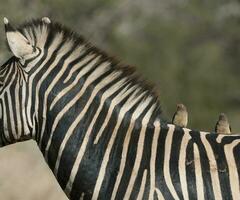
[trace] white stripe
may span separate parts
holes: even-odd
[[[153,111],[155,107],[155,105],[152,105],[152,106],[148,111],[144,117],[142,121],[142,125],[141,130],[139,134],[139,138],[137,146],[137,150],[135,159],[134,164],[131,175],[128,185],[127,190],[124,196],[124,199],[129,199],[133,189],[135,181],[137,177],[140,166],[140,165],[142,158],[144,147],[144,142],[147,129],[147,126],[151,117]]]
[[[16,114],[15,112],[16,116],[16,118],[17,122],[16,120],[17,130],[18,138],[20,138],[22,131],[22,123],[21,119],[20,114],[22,111],[20,105],[20,96],[19,98],[20,93],[19,89],[19,85],[17,82],[15,90],[15,100]]]
[[[212,150],[211,146],[207,140],[206,137],[206,133],[204,132],[200,132],[200,137],[204,146],[209,160],[210,170],[211,179],[212,181],[213,191],[215,199],[220,200],[222,199],[220,184],[219,180],[218,169],[214,154],[213,150]]]
[[[0,103],[0,118],[2,121],[3,117],[3,110],[1,104],[1,100]]]
[[[57,65],[60,60],[66,54],[70,51],[73,45],[72,43],[65,43],[61,48],[58,53],[57,56],[53,62],[48,68],[46,72],[42,75],[36,86],[35,94],[36,94],[35,102],[35,106],[34,108],[37,112],[38,110],[40,98],[39,97],[40,89],[42,84],[46,78]],[[44,131],[42,129],[40,137],[39,145],[41,148],[42,143],[42,139],[43,135],[42,135]],[[45,120],[43,120],[43,126],[40,128],[44,129],[45,124]],[[46,118],[47,117],[43,115],[46,113],[42,113],[42,119]],[[50,85],[50,87],[53,87],[55,85]],[[61,72],[57,74],[61,74],[63,72],[59,71]],[[59,78],[57,75],[55,78]],[[47,90],[48,93],[51,91]],[[45,106],[46,107],[44,104],[43,107]],[[55,81],[54,79],[53,82]]]
[[[127,131],[125,137],[123,144],[121,159],[120,165],[118,173],[114,187],[112,194],[112,195],[111,199],[114,200],[116,196],[120,182],[121,182],[122,176],[124,172],[124,170],[126,163],[127,155],[130,141],[133,129],[134,129],[135,119],[137,119],[139,117],[149,104],[150,103],[146,101],[144,102],[143,102],[141,106],[138,107],[138,109],[136,109],[132,115],[131,121]]]
[[[188,143],[191,138],[189,134],[189,130],[187,129],[183,129],[184,133],[181,144],[180,148],[179,157],[178,167],[179,175],[181,186],[183,196],[184,200],[188,200],[189,198],[187,184],[186,167],[186,152]]]
[[[40,99],[39,98],[40,88],[42,84],[46,78],[51,72],[53,70],[54,70],[60,60],[64,55],[70,51],[73,45],[72,43],[65,43],[58,52],[56,57],[52,63],[50,65],[47,70],[47,71],[44,72],[41,77],[40,80],[38,80],[35,91],[36,94],[35,105],[34,109],[37,110],[38,110],[39,103]],[[43,115],[42,117],[44,117]],[[41,145],[41,142],[40,143]]]
[[[193,145],[194,159],[195,172],[196,182],[197,198],[199,200],[205,199],[204,198],[204,192],[202,171],[201,165],[200,158],[199,150],[197,144],[194,143]]]
[[[42,119],[42,126],[40,136],[40,140],[39,144],[41,147],[42,137],[45,130],[46,121],[47,117],[46,118],[47,112],[47,100],[48,96],[52,90],[53,88],[62,76],[66,70],[70,62],[71,62],[77,58],[79,53],[79,52],[76,53],[77,50],[75,50],[68,59],[65,60],[63,65],[61,69],[58,73],[54,78],[53,80],[46,90],[44,94],[43,106]],[[57,61],[51,64],[55,66],[56,62],[59,62]]]
[[[23,84],[22,87],[22,103],[21,101],[22,107],[22,115],[23,119],[22,117],[23,123],[22,121],[23,125],[23,130],[24,134],[30,134],[30,132],[29,128],[27,124],[27,113],[25,105],[27,97],[26,96],[27,87],[26,84]],[[35,136],[35,132],[33,132],[33,137]],[[29,117],[30,119],[30,116]]]
[[[132,92],[136,88],[134,87],[127,89],[127,87],[123,90],[112,100],[108,110],[107,116],[105,118],[104,122],[103,122],[99,131],[94,141],[94,144],[97,144],[99,140],[102,135],[102,134],[106,127],[112,115],[114,109],[117,104],[118,104]]]
[[[79,100],[86,90],[89,85],[93,82],[99,77],[107,71],[108,69],[109,64],[107,63],[102,63],[102,65],[98,66],[98,68],[94,70],[94,71],[86,80],[84,84],[78,94],[67,104],[65,106],[58,114],[55,118],[51,131],[49,140],[48,141],[45,151],[45,159],[49,158],[48,157],[48,151],[52,141],[52,139],[55,129],[57,126],[59,122],[66,112]],[[61,142],[63,143],[67,142],[65,141]],[[65,143],[60,145],[64,145],[65,147]],[[60,151],[62,151],[61,148]]]
[[[79,61],[77,65],[73,66],[69,72],[68,76],[65,78],[64,83],[68,82],[72,76],[74,72],[75,72],[83,66],[88,62],[95,57],[96,57],[96,54],[91,53],[90,55],[90,53],[87,55]],[[81,52],[82,50],[82,52],[80,56],[82,56],[86,51],[85,52],[84,48],[83,46]]]
[[[218,134],[216,141],[219,143],[223,142],[222,141],[222,139],[227,135],[222,134]]]
[[[8,70],[7,70],[9,66],[7,65],[3,66],[5,67],[1,66],[0,72],[1,76],[0,74],[1,79],[3,76],[4,78],[6,74]]]
[[[224,150],[226,159],[227,161],[229,173],[229,178],[231,189],[233,200],[239,200],[240,194],[239,179],[238,170],[238,166],[236,165],[236,161],[234,157],[235,157],[233,150],[238,144],[239,146],[240,140],[236,139],[231,143],[224,146]],[[240,156],[238,155],[240,154],[236,155],[236,156]]]
[[[4,93],[9,91],[10,87],[15,79],[15,78],[17,75],[17,70],[15,68],[15,63],[13,63],[13,64],[9,66],[11,68],[8,73],[6,78],[5,79],[6,82],[9,78],[10,79],[10,80],[8,84],[9,85],[5,85],[6,87],[1,88],[0,94],[2,95],[0,97],[4,97]],[[12,72],[13,70],[14,72],[11,78],[10,78],[9,77]]]
[[[80,200],[84,200],[85,193],[82,193],[80,197]]]
[[[216,141],[219,143],[221,143],[224,138],[234,137],[235,136],[239,136],[239,134],[229,134],[231,135],[227,134],[218,134]]]
[[[103,107],[105,100],[118,90],[120,88],[121,88],[125,81],[125,79],[116,83],[107,90],[106,90],[102,96],[101,102],[96,113],[89,126],[87,130],[82,143],[76,159],[73,166],[70,177],[69,176],[68,182],[65,189],[65,193],[67,193],[67,194],[71,191],[72,187],[72,185],[74,181],[80,165],[82,159],[86,149],[86,147],[88,143],[90,135],[92,132],[93,126],[94,126],[99,115]]]
[[[1,98],[3,98],[4,116],[5,114],[4,127],[4,133],[6,137],[6,138],[10,139],[9,136],[10,136],[9,134],[7,118],[6,118],[8,114],[10,115],[10,119],[11,118],[9,123],[10,123],[14,139],[18,139],[18,136],[16,132],[16,127],[14,123],[13,113],[12,106],[12,99],[10,93],[10,88],[17,75],[17,68],[16,64],[18,63],[13,63],[9,66],[11,69],[8,73],[6,77],[6,81],[14,69],[14,74],[13,74],[11,79],[7,86],[1,91]],[[7,93],[7,99],[9,107],[9,112],[10,113],[6,113],[6,104],[4,96],[5,93]],[[29,129],[25,129],[27,130],[23,133],[27,134],[29,133]],[[26,84],[23,84],[23,90],[25,85]],[[23,95],[24,97],[24,94]],[[26,127],[26,124],[25,125]],[[19,133],[20,135],[20,132]]]
[[[9,113],[10,120],[9,122],[11,126],[11,132],[13,135],[14,139],[18,139],[18,137],[16,131],[15,122],[13,114],[14,113],[13,110],[12,99],[10,93],[10,91],[7,91],[7,99],[9,110],[8,115]]]
[[[3,117],[3,128],[5,137],[9,142],[10,140],[10,136],[8,128],[8,122],[7,117],[6,113],[7,115],[5,102],[3,99],[3,112],[5,115]]]
[[[145,189],[147,174],[147,169],[145,169],[143,174],[143,178],[142,179],[140,188],[137,198],[137,200],[142,200],[143,198],[144,193]]]
[[[50,110],[52,110],[54,106],[58,101],[60,99],[67,93],[75,86],[78,84],[80,79],[92,69],[99,60],[100,58],[100,56],[99,56],[94,59],[84,68],[78,73],[74,80],[70,85],[66,87],[60,92],[58,94],[52,102],[50,106]],[[85,58],[84,60],[76,64],[73,68],[76,67],[76,68],[80,68],[83,64],[84,62],[85,64]],[[86,58],[87,60],[90,58]]]
[[[11,68],[9,71],[5,80],[7,80],[12,72],[13,70],[14,72],[14,73],[11,78],[7,86],[3,89],[2,89],[1,93],[1,97],[3,100],[3,105],[5,116],[3,117],[4,119],[3,125],[4,130],[4,134],[8,140],[9,138],[10,140],[10,136],[8,128],[9,123],[10,123],[11,128],[13,136],[15,139],[19,139],[18,138],[15,128],[16,128],[15,125],[13,115],[12,99],[10,93],[10,88],[15,79],[17,75],[17,70],[16,63],[12,63],[9,67]],[[6,92],[7,96],[6,101],[8,102],[9,112],[7,113],[6,110],[6,104],[4,95]],[[8,114],[9,114],[10,120],[8,123],[7,116],[7,115]]]
[[[172,142],[173,134],[175,126],[173,125],[168,124],[169,129],[167,134],[165,142],[164,157],[164,170],[163,174],[165,179],[165,181],[170,192],[174,198],[175,200],[179,200],[179,198],[174,187],[171,179],[170,170],[170,155],[172,146]]]
[[[154,126],[155,128],[153,137],[152,142],[151,152],[150,165],[150,185],[149,200],[153,200],[154,198],[155,185],[156,179],[156,174],[155,176],[157,153],[158,141],[160,134],[160,121],[155,121]]]
[[[12,71],[16,72],[15,69],[15,65],[18,64],[14,61],[15,62],[11,62],[11,63],[6,65],[4,68],[5,70],[4,74],[3,78],[4,76],[4,81],[8,80],[9,76],[10,76],[11,72],[14,72]]]
[[[130,140],[132,132],[134,128],[134,124],[132,119],[129,126],[129,127],[127,131],[125,139],[123,145],[122,155],[121,158],[121,162],[117,177],[112,194],[111,199],[112,200],[114,200],[116,197],[117,191],[123,174],[126,163],[127,154]]]
[[[73,121],[71,125],[67,131],[61,144],[57,159],[54,170],[55,174],[57,174],[61,158],[62,154],[63,151],[68,140],[73,133],[77,126],[84,116],[89,108],[98,92],[108,84],[116,78],[117,77],[113,74],[111,74],[109,75],[99,82],[92,92],[91,96],[89,98],[86,104],[83,108],[81,112],[78,114],[77,118]],[[86,138],[86,140],[82,142],[82,145],[87,145],[88,138]],[[108,62],[107,65],[105,66],[108,66]]]
[[[155,188],[155,192],[156,190],[158,200],[165,200],[161,192],[158,188]]]
[[[109,158],[117,133],[122,121],[124,118],[125,113],[129,110],[137,103],[138,99],[137,97],[136,99],[135,93],[134,93],[121,108],[119,112],[117,123],[112,134],[105,152],[103,160],[101,166],[98,176],[95,186],[92,198],[93,200],[98,198],[98,197],[103,180],[106,172],[106,168],[109,161]]]
[[[30,126],[32,126],[31,111],[32,104],[32,100],[33,94],[32,95],[33,89],[32,90],[33,85],[33,81],[36,76],[39,72],[46,64],[51,58],[53,53],[61,42],[62,40],[63,35],[61,34],[56,35],[56,36],[51,44],[51,45],[48,49],[47,57],[45,59],[42,63],[32,74],[30,73],[28,78],[29,78],[28,82],[29,82],[28,86],[29,96],[28,94],[27,107],[27,113],[28,121],[30,124]],[[44,56],[44,52],[43,50],[41,54],[36,61],[38,60],[38,61]],[[29,71],[30,69],[30,64],[29,66]]]

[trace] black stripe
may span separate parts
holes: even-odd
[[[79,92],[82,88],[88,76],[90,76],[94,71],[101,63],[96,63],[90,71],[86,73],[83,77],[81,77],[77,84],[64,96],[60,99],[58,101],[56,105],[57,106],[54,106],[51,112],[53,115],[57,115],[59,111],[63,109],[67,103],[69,103]],[[48,141],[49,135],[48,133],[50,133],[52,124],[53,124],[55,118],[53,117],[54,118],[49,118],[48,123],[50,125],[48,130],[47,130],[43,136],[42,143],[42,151],[44,152],[46,146]],[[71,120],[70,122],[68,117],[67,121],[69,121],[69,125],[71,124]],[[66,114],[70,117],[72,117],[71,114]],[[73,105],[73,109],[77,107]],[[79,108],[83,107],[81,106],[81,104]],[[52,96],[55,97],[55,96],[56,95]],[[51,102],[51,100],[48,101]],[[59,123],[58,126],[60,126]],[[74,113],[76,112],[75,110]],[[66,126],[65,128],[67,128]],[[88,87],[89,89],[89,86]]]
[[[229,171],[227,164],[227,162],[224,151],[224,147],[223,145],[216,142],[217,134],[208,134],[206,138],[210,144],[212,149],[214,153],[215,160],[216,160],[219,178],[220,188],[221,186],[221,192],[223,199],[232,199],[231,194],[228,192],[226,191],[231,191],[229,179],[229,175],[228,171]]]
[[[23,67],[27,67],[30,63],[36,59],[41,55],[42,51],[40,48],[37,48],[39,51],[37,55],[31,58],[25,60],[25,62]]]
[[[79,188],[79,184],[81,184],[82,185],[84,190],[89,191],[90,195],[93,191],[94,186],[99,172],[106,149],[107,146],[112,133],[117,122],[117,115],[115,110],[111,116],[110,120],[105,129],[101,138],[98,143],[98,144],[94,145],[93,143],[94,139],[94,135],[97,134],[96,128],[92,130],[94,131],[91,135],[91,141],[89,141],[89,147],[86,151],[79,167],[79,170],[76,176],[75,181],[73,185],[70,197],[74,199],[80,197],[80,194],[77,188]]]
[[[4,84],[2,88],[1,89],[0,93],[2,94],[4,90],[5,90],[8,85],[9,87],[10,82],[11,84],[12,78],[13,77],[14,77],[15,70],[14,69],[14,63],[13,63],[9,66],[9,70],[6,76],[8,78],[4,80]]]
[[[59,51],[65,43],[61,42],[54,51],[51,57],[47,62],[36,75],[33,80],[33,86],[32,91],[33,89],[32,101],[32,105],[36,105],[35,104],[35,100],[36,96],[35,97],[36,91],[36,87],[39,81],[43,75],[55,60]],[[41,130],[37,130],[37,143],[38,141],[39,143],[40,137]],[[44,92],[41,93],[39,89],[39,99],[43,99],[44,93]],[[31,116],[33,116],[35,110],[34,106],[32,106],[31,109]],[[39,121],[39,127],[41,127],[41,121]],[[42,89],[45,90],[47,85],[43,85],[46,87]],[[39,105],[40,107],[40,103],[39,101]],[[41,120],[41,119],[42,118],[38,119]]]
[[[238,142],[238,145],[234,147],[233,151],[233,155],[236,163],[238,176],[239,182],[240,184],[240,166],[239,168],[240,164],[240,158],[239,154],[240,150],[240,145]],[[224,189],[224,193],[226,191],[226,193],[231,193],[230,191],[232,190],[225,190]],[[234,138],[237,139],[239,139],[239,137]],[[226,180],[228,178],[229,180],[229,176],[227,178],[226,176]],[[230,165],[232,164],[230,163],[229,163]]]
[[[10,112],[7,98],[7,94],[5,93],[4,95],[4,99],[6,111],[6,114],[5,114],[7,122],[7,128],[9,132],[9,139],[11,142],[15,141],[15,139],[12,132],[14,130],[12,130],[10,122],[11,122],[10,116]]]
[[[23,109],[23,103],[22,105],[23,97],[23,87],[26,87],[26,85],[20,85],[19,88],[19,93],[18,93],[20,105],[20,109],[22,112],[21,112],[19,113],[22,126],[21,128],[21,132],[24,134],[25,133],[24,126],[23,116],[25,115],[26,116],[26,106],[25,108],[25,112],[23,112],[24,110]],[[28,117],[26,117],[26,121],[28,121],[27,118]],[[29,125],[28,123],[28,127],[30,127]]]
[[[183,199],[182,190],[182,186],[181,188],[179,173],[181,173],[178,169],[179,160],[181,144],[183,137],[183,133],[184,135],[183,129],[178,127],[175,127],[173,134],[171,147],[170,160],[170,174],[174,188],[175,188],[176,192],[180,199]]]
[[[4,134],[4,124],[3,123],[5,119],[3,119],[7,116],[5,114],[4,116],[3,107],[3,101],[5,100],[0,99],[0,104],[2,111],[2,119],[0,121],[0,125],[1,135],[0,133],[2,144],[5,145],[10,144],[10,142],[9,138],[6,138]]]
[[[132,115],[134,111],[138,106],[139,103],[142,99],[137,102],[136,103],[125,115],[118,130],[117,134],[112,150],[110,154],[110,159],[107,166],[106,170],[108,175],[110,176],[105,176],[103,181],[102,183],[101,192],[99,195],[99,199],[104,198],[104,197],[107,193],[110,200],[114,186],[114,184],[116,180],[120,165],[122,150],[123,152],[123,143],[127,133],[127,131],[129,127]],[[142,172],[143,171],[139,172],[142,173]]]
[[[161,129],[160,134],[158,141],[157,154],[158,155],[156,159],[156,183],[155,181],[156,186],[161,192],[164,198],[168,200],[174,200],[174,199],[167,186],[165,180],[163,171],[164,167],[164,162],[165,146],[165,142],[166,138],[169,128],[165,125],[161,125]]]
[[[67,142],[66,146],[63,152],[61,159],[60,167],[57,175],[61,175],[63,177],[62,181],[62,185],[64,188],[66,184],[70,175],[70,172],[77,156],[78,151],[82,143],[83,138],[90,124],[91,120],[92,120],[97,109],[100,103],[99,100],[99,92],[95,98],[96,100],[92,102],[86,113],[73,132],[73,133]],[[92,94],[88,92],[85,92],[79,101],[74,105],[73,109],[78,111],[76,112],[77,116],[76,117],[79,115],[82,110],[79,109],[81,104],[82,109],[88,102],[89,96]],[[107,72],[102,76],[97,79],[94,84],[95,86],[100,81],[110,74],[110,72]],[[67,167],[62,163],[66,163],[66,160],[70,161],[68,163],[68,167]],[[73,151],[71,146],[75,146],[74,152],[71,151]],[[71,156],[70,158],[69,154],[69,150],[70,151],[72,152]],[[87,90],[90,91],[94,88]],[[71,112],[70,110],[67,112]]]
[[[201,133],[200,133],[196,131],[190,131],[190,134],[193,140],[197,145],[199,149],[200,157],[200,161],[202,169],[202,174],[204,178],[203,177],[204,194],[204,198],[207,199],[216,199],[214,198],[213,187],[210,173],[210,169],[209,160],[207,154],[207,153],[200,138]]]
[[[196,181],[195,168],[194,156],[194,152],[193,147],[194,143],[190,140],[187,145],[186,152],[186,170],[187,190],[189,197],[190,200],[193,199],[197,199]],[[199,173],[198,176],[201,176]],[[199,167],[201,167],[200,165]],[[181,173],[180,171],[179,173]]]
[[[146,168],[147,172],[147,176],[146,178],[145,189],[143,195],[143,199],[148,199],[150,190],[149,191],[150,181],[150,162],[151,156],[152,142],[154,134],[155,128],[154,130],[154,126],[147,125],[146,133],[144,141],[144,146],[142,158],[140,165],[139,172],[136,180],[135,183],[139,182],[140,183],[141,183],[143,176],[144,171]],[[137,184],[135,184],[133,190],[138,192],[136,195],[139,193],[140,186],[139,184],[139,188],[137,191]],[[131,195],[130,199],[131,198],[134,197],[136,198],[138,196]]]
[[[16,114],[20,112],[19,108],[16,107],[16,101],[15,96],[16,90],[16,86],[18,83],[18,79],[20,78],[19,75],[19,71],[17,67],[16,66],[15,64],[14,69],[17,72],[15,78],[12,82],[10,86],[9,85],[9,90],[6,92],[9,92],[10,96],[10,99],[8,99],[8,103],[10,101],[12,104],[11,110],[12,109],[13,121],[10,123],[13,123],[15,127],[16,133],[17,135],[21,133],[17,133],[17,118]],[[18,91],[17,92],[18,94]]]
[[[127,189],[128,183],[129,183],[134,164],[137,154],[137,146],[140,135],[140,134],[142,127],[142,121],[143,119],[150,107],[150,105],[148,105],[144,110],[137,120],[134,123],[134,128],[131,134],[131,136],[129,144],[125,166],[121,181],[116,195],[116,199],[121,199],[125,193]],[[130,199],[135,199],[139,191],[143,173],[143,170],[149,166],[146,165],[141,167],[140,167],[138,176],[136,178],[141,181],[139,182],[135,182],[134,189],[133,187],[133,192],[130,197]],[[133,113],[139,103],[139,100],[134,107],[133,110],[128,113],[128,114]]]

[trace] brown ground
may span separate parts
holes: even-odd
[[[34,141],[29,141],[8,146],[0,149],[0,190],[1,200],[67,200],[67,198],[61,189],[52,173],[45,162],[43,157],[36,144]]]

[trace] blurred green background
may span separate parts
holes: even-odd
[[[170,120],[176,108],[176,104],[181,102],[187,105],[190,117],[189,128],[212,131],[220,112],[224,112],[228,115],[234,132],[240,132],[240,70],[239,66],[240,56],[240,1],[228,0],[141,0],[132,1],[128,0],[80,0],[76,1],[66,0],[39,1],[35,0],[0,0],[0,17],[8,17],[12,24],[16,25],[32,18],[47,16],[64,24],[81,34],[89,41],[128,64],[136,66],[142,75],[156,84],[159,91],[163,111],[166,118]],[[5,38],[3,25],[1,29],[0,54],[0,63],[2,63],[10,56],[4,43]]]

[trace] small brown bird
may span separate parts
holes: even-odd
[[[186,107],[182,104],[178,104],[177,106],[177,110],[174,114],[172,121],[173,124],[181,127],[186,127],[188,122],[188,113]]]
[[[231,128],[229,124],[227,116],[223,113],[222,112],[219,116],[219,118],[215,126],[215,132],[219,134],[231,134]]]

